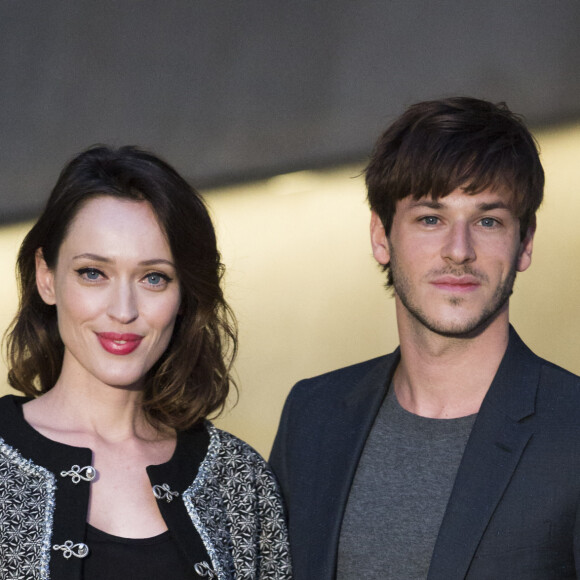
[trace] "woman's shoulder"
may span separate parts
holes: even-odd
[[[209,538],[224,546],[224,551],[231,550],[230,546],[234,546],[235,567],[245,571],[248,565],[259,558],[260,578],[291,578],[288,539],[282,500],[274,477],[261,455],[248,444],[237,437],[206,422],[205,426],[210,436],[210,443],[207,454],[195,482],[182,496],[190,514],[199,519]]]
[[[21,395],[10,394],[6,394],[0,397],[0,411],[4,413],[5,412],[12,412],[24,403],[31,399]]]
[[[228,466],[233,467],[240,467],[244,465],[259,470],[269,470],[265,460],[253,447],[241,439],[232,434],[217,427],[208,421],[206,427],[210,436],[210,442],[207,457],[223,463]]]
[[[263,507],[265,511],[271,511],[271,517],[280,518],[283,510],[278,485],[272,472],[260,454],[249,445],[237,437],[206,422],[206,427],[210,436],[210,442],[206,456],[201,464],[195,481],[184,493],[185,503],[191,502],[199,507],[225,503],[233,513],[253,512],[256,502]]]
[[[209,484],[227,494],[227,490],[245,490],[245,494],[255,494],[260,497],[267,497],[279,502],[280,494],[278,483],[272,471],[262,456],[250,445],[232,434],[222,430],[207,422],[206,426],[210,435],[210,442],[206,456],[200,467],[199,474],[196,487]]]
[[[22,412],[22,405],[30,399],[22,396],[18,396],[10,394],[0,397],[0,438],[5,438],[7,434],[16,428],[19,432],[24,425],[24,420]]]

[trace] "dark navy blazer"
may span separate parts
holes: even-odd
[[[466,447],[436,542],[427,580],[542,580],[580,578],[580,378],[534,355],[511,328],[508,348],[482,405]],[[399,359],[398,349],[392,354],[299,382],[288,397],[272,452],[271,464],[279,480],[287,504],[295,580],[331,580],[335,578],[340,530],[347,500],[360,456]]]

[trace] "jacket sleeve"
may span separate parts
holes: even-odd
[[[248,445],[234,436],[211,426],[210,431],[211,438],[209,458],[204,467],[207,477],[193,501],[208,532],[208,539],[216,554],[220,555],[220,567],[224,570],[231,570],[231,578],[238,580],[292,580],[288,535],[283,503],[274,475],[262,457]]]
[[[273,474],[260,457],[260,463],[257,484],[258,509],[260,520],[259,533],[260,567],[259,580],[291,580],[292,576],[287,527],[283,504],[277,484]]]

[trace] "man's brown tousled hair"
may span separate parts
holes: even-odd
[[[220,286],[223,270],[211,219],[199,194],[168,164],[153,154],[131,146],[115,149],[97,145],[76,156],[63,170],[39,219],[22,243],[17,263],[20,302],[18,311],[6,335],[10,385],[30,397],[36,397],[53,388],[61,372],[64,349],[58,330],[56,307],[43,302],[36,288],[35,255],[39,248],[49,268],[55,268],[60,247],[75,216],[90,199],[103,196],[149,203],[169,243],[181,289],[181,303],[172,338],[165,352],[146,375],[142,403],[144,412],[151,422],[180,430],[187,429],[208,416],[218,414],[223,408],[231,386],[236,387],[231,375],[231,365],[237,349],[237,333],[235,319],[225,300]]]
[[[539,157],[537,144],[520,116],[512,113],[504,103],[494,104],[487,101],[466,97],[455,97],[446,99],[422,102],[412,105],[388,127],[378,140],[365,171],[365,177],[370,207],[380,218],[387,236],[390,232],[397,202],[408,196],[418,199],[428,196],[436,200],[449,194],[458,188],[463,188],[466,194],[476,194],[488,189],[509,192],[512,209],[520,221],[520,236],[522,241],[543,199],[544,173]],[[392,278],[389,270],[387,286],[392,285]]]

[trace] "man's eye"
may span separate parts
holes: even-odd
[[[427,216],[422,218],[423,223],[424,223],[427,225],[435,225],[439,222],[439,218],[438,218],[434,216]]]
[[[482,218],[480,222],[483,227],[489,228],[493,227],[497,225],[497,220],[496,220],[492,218]]]

